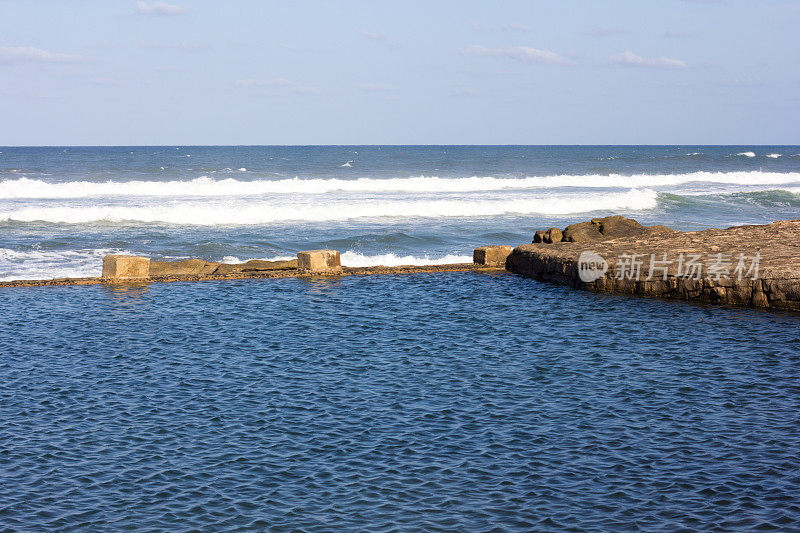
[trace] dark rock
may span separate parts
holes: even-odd
[[[543,242],[548,244],[560,242],[562,241],[563,233],[559,228],[549,228],[545,233],[543,237]]]
[[[648,231],[645,227],[635,220],[624,217],[620,215],[614,215],[606,217],[593,219],[588,222],[583,222],[571,225],[564,230],[562,238],[563,242],[590,242],[639,235]]]
[[[532,242],[535,243],[542,243],[543,241],[544,235],[547,233],[544,231],[536,231]]]
[[[602,240],[604,236],[600,232],[598,226],[590,222],[583,222],[567,226],[563,232],[562,241],[567,242],[589,242]]]
[[[620,215],[607,216],[609,217],[591,219],[591,224],[596,225],[603,238],[616,238],[636,235],[646,232],[645,228],[638,222]]]

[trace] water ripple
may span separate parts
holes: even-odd
[[[800,519],[800,453],[799,321],[796,316],[583,294],[506,275],[426,274],[331,280],[284,280],[152,285],[122,289],[79,287],[4,290],[0,311],[0,526],[23,530],[442,530],[795,529]]]

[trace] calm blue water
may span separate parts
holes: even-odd
[[[512,276],[461,273],[360,278],[157,284],[124,288],[95,286],[2,290],[0,317],[0,529],[31,530],[305,530],[714,530],[797,529],[800,524],[800,342],[797,316],[581,293]]]
[[[800,217],[800,146],[590,146],[586,147],[502,146],[172,147],[78,147],[0,148],[0,280],[100,275],[100,258],[107,253],[134,253],[169,259],[193,257],[230,262],[293,257],[298,250],[331,247],[341,250],[346,266],[468,261],[475,246],[491,243],[529,243],[535,230],[619,212],[648,223],[661,223],[680,229],[701,229]]]

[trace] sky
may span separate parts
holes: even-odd
[[[800,0],[589,0],[415,1],[141,0],[0,0],[0,145],[411,144],[800,144]]]

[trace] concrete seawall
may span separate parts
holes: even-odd
[[[136,279],[114,279],[99,277],[75,278],[63,278],[40,280],[19,280],[0,282],[0,288],[19,287],[41,287],[83,285],[98,285],[103,284],[110,285],[122,283],[150,283],[234,280],[292,278],[320,276],[348,276],[385,275],[425,273],[468,272],[472,271],[483,272],[491,271],[503,273],[506,269],[468,263],[463,264],[383,267],[385,266],[365,267],[342,267],[340,271],[329,273],[308,272],[296,269],[257,270],[224,274],[160,275]]]
[[[669,232],[649,233],[601,241],[541,243],[517,246],[507,259],[506,266],[509,271],[539,280],[567,285],[576,288],[593,291],[708,302],[730,305],[800,311],[800,219],[756,226],[739,226],[726,229],[712,229],[696,232]]]

